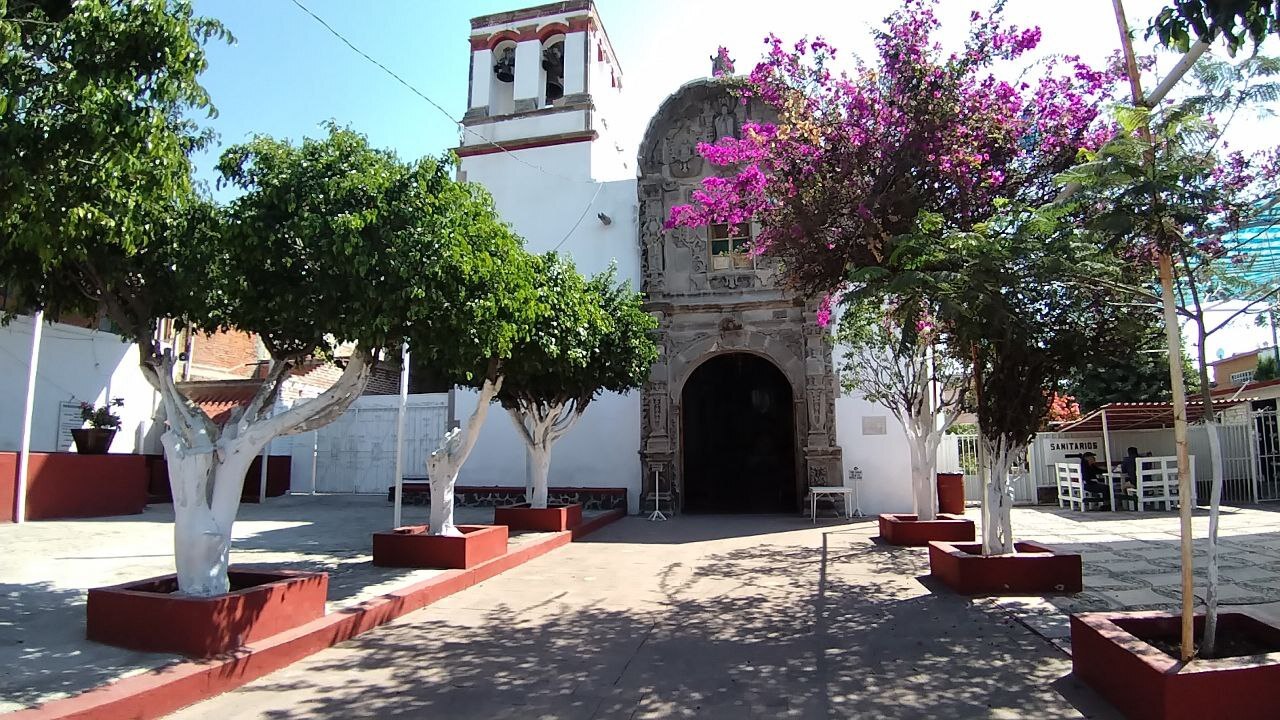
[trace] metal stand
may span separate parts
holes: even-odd
[[[852,517],[859,518],[866,517],[860,506],[859,495],[858,488],[862,481],[862,471],[856,466],[849,471],[849,478],[852,484],[854,508],[852,513]]]
[[[660,502],[663,496],[659,489],[659,468],[653,467],[653,484],[654,508],[653,512],[649,515],[648,520],[658,522],[669,520],[660,510]]]

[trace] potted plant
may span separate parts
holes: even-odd
[[[71,431],[78,454],[107,454],[115,435],[122,424],[120,416],[113,413],[112,408],[124,406],[124,398],[113,398],[105,405],[97,407],[87,402],[81,402],[80,409],[82,420],[89,424],[88,428],[75,429]]]

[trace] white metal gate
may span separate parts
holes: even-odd
[[[1256,410],[1251,413],[1250,429],[1253,436],[1252,446],[1257,492],[1256,497],[1258,501],[1280,501],[1280,423],[1276,410]]]
[[[978,436],[974,434],[948,434],[943,436],[938,453],[938,472],[959,472],[964,474],[965,500],[972,502],[981,502],[983,493],[981,480],[978,470]],[[1036,503],[1035,480],[1029,472],[1014,478],[1015,504]]]
[[[320,429],[316,437],[316,490],[320,492],[385,494],[394,481],[397,412],[399,396],[363,396],[335,421]],[[410,395],[406,407],[402,463],[404,477],[424,477],[426,457],[438,445],[447,430],[448,420],[447,394]],[[303,435],[299,441],[313,442]]]

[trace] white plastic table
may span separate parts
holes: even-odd
[[[836,486],[810,486],[809,491],[811,503],[811,517],[813,520],[813,524],[816,524],[816,514],[817,500],[819,495],[824,495],[831,496],[838,495],[843,497],[846,519],[850,518],[852,513],[851,507],[852,499],[852,488]]]

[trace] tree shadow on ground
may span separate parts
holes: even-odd
[[[665,561],[646,590],[625,594],[609,586],[557,587],[531,585],[526,573],[520,596],[483,609],[432,607],[263,679],[240,691],[241,705],[274,719],[434,717],[468,718],[829,717],[887,718],[1058,717],[1116,717],[1070,677],[1068,662],[1056,649],[1000,612],[952,595],[926,593],[915,580],[927,561],[919,551],[871,545],[865,531],[824,533],[821,547],[764,542],[716,552],[692,562]],[[601,542],[624,542],[617,533]]]
[[[117,677],[126,671],[159,666],[175,660],[175,656],[136,652],[84,642],[84,615],[85,595],[83,591],[55,587],[46,582],[21,584],[0,583],[0,712],[6,709],[5,702],[25,706],[57,693],[74,693]]]

